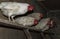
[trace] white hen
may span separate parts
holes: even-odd
[[[10,22],[11,20],[12,18],[13,22],[15,20],[13,18],[17,15],[22,15],[26,13],[28,11],[32,11],[33,10],[33,6],[31,6],[31,5],[27,3],[23,3],[11,2],[1,2],[0,5],[0,9],[4,12],[2,13],[6,16],[8,16]],[[9,18],[11,17],[11,19]]]
[[[51,25],[53,25],[53,23],[50,23],[53,21],[49,18],[45,18],[43,19],[39,22],[40,23],[35,26],[36,29],[40,29],[42,31],[48,30]]]
[[[28,16],[36,18],[38,20],[42,19],[43,15],[42,13],[31,13],[33,14],[29,14]]]
[[[19,17],[15,19],[15,22],[24,26],[30,26],[38,24],[38,20],[32,17],[25,16],[23,17]]]

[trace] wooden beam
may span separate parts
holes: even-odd
[[[16,23],[10,22],[8,20],[0,19],[0,27],[4,27],[16,29],[27,29],[37,31],[41,31],[33,27],[23,27],[23,26]]]

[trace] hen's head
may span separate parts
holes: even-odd
[[[28,7],[28,11],[32,11],[34,8],[34,6],[33,5],[29,5]]]
[[[53,27],[54,20],[50,19],[47,24],[48,25],[50,26],[48,27]]]
[[[38,20],[36,19],[34,19],[34,25],[37,25],[38,24]]]

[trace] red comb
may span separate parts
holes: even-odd
[[[32,11],[34,8],[34,6],[30,5],[28,7],[28,11]]]
[[[34,25],[38,24],[38,20],[35,19],[34,21]]]

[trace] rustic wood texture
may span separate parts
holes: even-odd
[[[6,28],[0,27],[0,39],[26,39],[26,38],[23,31],[21,30],[17,30]]]
[[[0,25],[4,25],[0,27],[6,27],[11,28],[15,29],[13,28],[20,29],[28,29],[37,31],[41,31],[33,27],[25,27],[27,26],[23,27],[23,25],[20,25],[16,23],[10,22],[8,20],[0,19]]]

